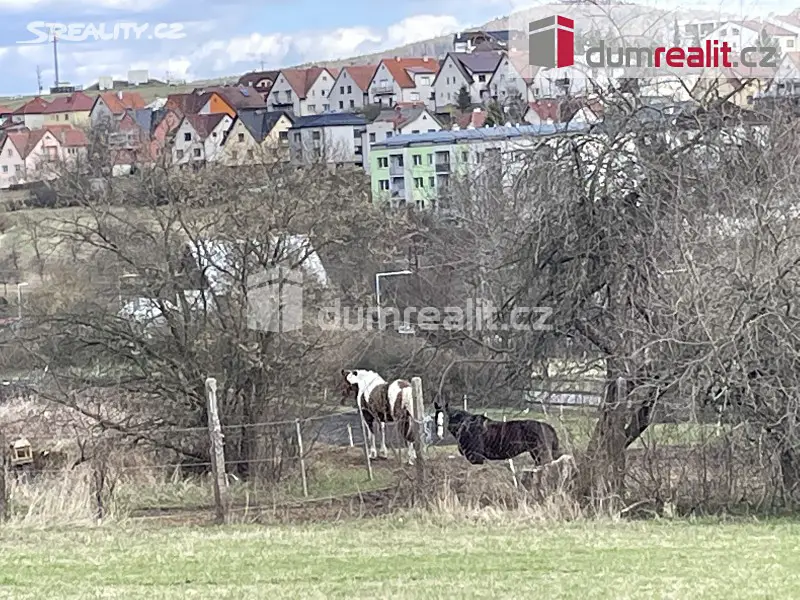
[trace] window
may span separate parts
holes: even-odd
[[[430,132],[434,132],[437,130],[433,129],[429,129],[426,131]]]
[[[379,183],[380,189],[383,191],[388,191],[389,189],[389,180],[380,180]]]
[[[308,111],[313,112],[317,111],[316,110],[316,106],[314,105],[308,105]]]
[[[733,28],[732,30],[732,34],[734,35],[738,35],[740,34],[740,30],[737,28]]]
[[[288,131],[282,131],[280,132],[279,133],[279,139],[280,143],[285,145],[288,141]]]
[[[462,159],[463,161],[467,161],[468,159],[468,155],[467,151],[462,151]]]
[[[301,133],[299,132],[295,132],[294,135],[294,141],[296,142],[300,142],[301,140]]]
[[[325,97],[326,93],[326,91],[325,90],[321,90],[321,96]]]
[[[252,149],[248,149],[247,152],[247,158],[249,159],[253,159],[254,157],[254,150]]]
[[[231,157],[233,160],[237,160],[238,158],[238,152],[236,151],[232,151],[231,153]]]
[[[7,165],[3,165],[2,168],[2,172],[4,173],[8,173],[9,170]]]
[[[192,138],[191,133],[185,133],[184,136],[184,141],[191,141]]]
[[[326,112],[330,111],[330,104],[323,104],[323,111]]]
[[[486,76],[482,74],[478,76],[478,81],[481,82],[485,82],[486,80]]]
[[[417,130],[412,130],[411,134],[419,134],[420,132],[420,130],[416,129]]]
[[[369,141],[370,143],[374,143],[376,140],[376,135],[374,132],[369,134]]]
[[[355,102],[352,98],[349,102],[350,106],[350,108],[355,108]]]
[[[64,115],[64,119],[65,121],[69,120],[69,113],[68,113]]]
[[[422,163],[422,156],[418,154],[414,154],[413,157],[413,165],[416,166],[420,166]]]
[[[217,132],[212,132],[211,137],[214,139],[216,139],[217,135]]]
[[[9,156],[13,156],[13,151],[10,149],[7,150],[7,155]]]
[[[20,173],[22,170],[22,166],[20,165],[15,165],[15,171],[16,173]]]
[[[428,186],[431,188],[435,187],[435,177],[431,176],[430,176],[428,180]]]
[[[392,137],[392,132],[387,132],[386,135],[387,139]]]
[[[388,166],[388,157],[379,157],[378,160],[378,167],[381,168],[387,168]]]
[[[790,48],[794,47],[794,40],[787,40],[786,43],[787,47]]]
[[[199,148],[195,148],[193,154],[195,158],[200,158],[201,156],[201,149]]]
[[[320,131],[313,131],[312,134],[312,139],[316,141],[321,139],[321,135]]]
[[[433,154],[428,154],[428,165],[434,164],[433,163]]]
[[[176,155],[178,159],[182,159],[184,155],[184,151],[182,150],[177,150],[176,153]]]
[[[244,133],[239,133],[238,136],[238,141],[240,142],[244,142]]]
[[[345,89],[344,86],[341,86],[340,89],[340,94],[344,94],[345,93],[344,90]]]
[[[343,109],[344,107],[344,103],[343,101],[339,101],[339,109]]]
[[[422,188],[424,187],[423,183],[423,178],[419,177],[415,177],[417,178],[414,178],[414,184],[415,188]]]
[[[348,85],[347,88],[347,93],[350,94],[352,93],[352,86]]]

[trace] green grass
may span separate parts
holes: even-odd
[[[707,598],[712,599],[795,598],[800,585],[800,526],[791,522],[691,524],[687,522],[528,524],[521,522],[474,523],[391,519],[308,526],[242,526],[226,528],[105,527],[96,529],[42,530],[7,528],[0,531],[0,596],[18,599],[113,598],[137,599],[206,598],[215,600],[249,598],[521,598]]]

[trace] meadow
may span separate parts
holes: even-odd
[[[800,589],[800,525],[791,521],[743,522],[705,521],[580,521],[568,523],[537,521],[535,514],[504,514],[487,510],[456,515],[407,513],[379,519],[299,526],[164,527],[132,523],[91,528],[52,529],[0,528],[0,597],[17,599],[118,598],[205,598],[219,600],[230,598],[454,598],[605,598],[618,600],[638,598],[790,598]]]

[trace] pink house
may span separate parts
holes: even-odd
[[[12,185],[56,177],[59,165],[64,161],[76,160],[81,156],[85,157],[88,147],[88,139],[83,131],[66,126],[51,126],[46,128],[34,130],[9,131],[0,144],[0,189],[8,188]]]

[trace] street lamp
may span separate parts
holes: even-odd
[[[401,270],[403,271],[380,272],[375,274],[375,288],[376,302],[378,317],[378,322],[380,326],[381,309],[380,286],[380,278],[385,277],[401,275],[411,275],[414,273],[409,270]]]
[[[18,312],[18,319],[22,320],[22,299],[21,288],[30,285],[26,282],[21,282],[16,284],[17,288]]]

